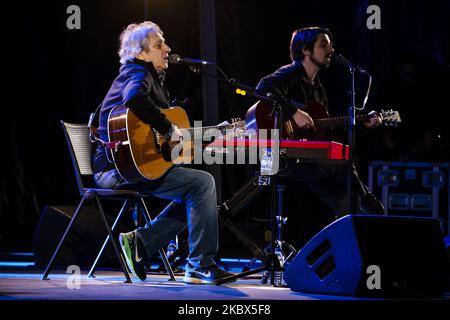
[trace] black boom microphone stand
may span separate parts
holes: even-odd
[[[281,249],[277,246],[282,245],[281,236],[281,226],[283,223],[280,211],[277,216],[276,212],[282,210],[280,203],[282,193],[277,185],[277,172],[271,172],[267,174],[261,174],[261,171],[259,177],[254,178],[236,193],[231,199],[227,201],[219,207],[219,216],[223,222],[255,255],[258,258],[263,262],[264,266],[221,279],[215,284],[220,284],[264,271],[268,271],[270,276],[270,283],[275,286],[282,286],[283,269],[284,259],[279,259]],[[272,235],[269,252],[262,250],[250,236],[233,224],[226,214],[241,206],[243,202],[249,201],[258,193],[260,188],[266,186],[271,186],[271,196],[270,215]],[[274,142],[269,149],[272,157],[273,146],[279,147],[280,145],[282,122],[282,110],[281,106],[284,104],[290,104],[298,107],[303,105],[298,104],[293,101],[289,101],[283,96],[277,92],[264,95],[257,94],[254,89],[248,86],[238,83],[235,79],[229,78],[217,64],[204,60],[182,57],[175,54],[169,55],[169,62],[176,64],[185,64],[191,67],[196,67],[208,65],[214,65],[225,80],[230,85],[235,89],[239,89],[243,92],[272,105],[275,118],[274,126],[278,133],[275,140],[271,134],[271,138]],[[279,228],[278,237],[276,238],[277,225]],[[276,159],[279,160],[279,152]],[[199,72],[197,68],[195,72]]]
[[[350,213],[356,213],[356,193],[353,184],[353,172],[355,148],[355,139],[356,135],[355,131],[356,125],[356,112],[355,87],[355,71],[369,76],[369,85],[363,105],[359,110],[363,109],[367,101],[371,86],[372,78],[370,73],[345,58],[340,54],[333,54],[331,59],[335,62],[348,68],[350,75],[350,88],[348,92],[350,97],[350,104],[348,110],[349,118],[347,130],[347,135],[349,154],[347,172],[347,188],[349,196],[348,208]]]

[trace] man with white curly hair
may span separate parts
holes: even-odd
[[[151,256],[172,239],[187,225],[189,233],[189,255],[185,270],[184,281],[188,283],[214,283],[231,274],[219,268],[214,260],[218,250],[218,220],[215,180],[208,172],[178,166],[174,166],[159,179],[130,184],[123,180],[114,166],[108,160],[104,146],[98,146],[94,160],[94,179],[99,187],[130,189],[153,195],[157,197],[177,201],[175,207],[161,214],[153,221],[145,226],[128,233],[120,234],[119,238],[126,261],[134,276],[143,281],[146,277],[143,255]],[[178,128],[170,122],[160,110],[170,107],[168,92],[164,85],[165,71],[168,67],[168,60],[171,49],[166,43],[161,30],[157,24],[148,21],[137,24],[131,24],[121,33],[119,54],[121,66],[118,74],[101,105],[98,131],[103,142],[108,140],[107,127],[109,113],[114,106],[123,105],[130,109],[141,121],[148,124],[162,135],[168,141],[179,141],[182,134]]]

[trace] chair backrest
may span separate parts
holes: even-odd
[[[93,148],[93,144],[89,139],[89,130],[87,124],[73,124],[60,121],[65,135],[71,158],[80,195],[83,195],[84,191],[83,176],[94,175],[91,166],[91,153]]]

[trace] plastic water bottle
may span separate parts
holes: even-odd
[[[283,271],[274,271],[274,285],[275,287],[279,287],[283,286]]]
[[[166,254],[167,258],[169,258],[174,254],[177,249],[176,243],[175,240],[171,240],[167,248]]]

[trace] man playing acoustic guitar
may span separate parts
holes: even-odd
[[[326,92],[319,79],[317,73],[323,69],[327,69],[331,61],[331,57],[334,51],[332,44],[332,35],[329,29],[318,27],[310,27],[297,30],[293,33],[290,45],[291,64],[281,67],[272,74],[262,78],[255,90],[262,95],[269,93],[275,96],[305,104],[307,107],[304,111],[287,104],[282,105],[283,121],[293,120],[298,128],[303,129],[311,129],[316,127],[313,119],[328,116],[328,104]],[[324,203],[332,209],[336,217],[348,213],[348,194],[346,190],[346,166],[305,163],[294,167],[288,178],[298,181],[306,182],[309,189],[316,193]],[[360,180],[355,167],[353,167],[353,181],[362,212],[381,214],[385,211],[382,203],[376,198]],[[375,112],[371,112],[363,124],[367,127],[372,128],[381,124],[381,117]],[[320,132],[316,132],[317,136],[323,139]],[[319,112],[320,116],[315,118],[314,114]]]
[[[177,201],[176,207],[161,214],[153,221],[142,228],[120,235],[120,243],[128,265],[134,276],[143,281],[146,277],[143,255],[150,256],[169,243],[187,224],[189,233],[189,255],[185,270],[184,281],[188,283],[214,283],[218,280],[231,274],[219,268],[213,259],[218,252],[218,219],[215,180],[208,172],[173,165],[161,178],[131,183],[127,182],[119,173],[104,146],[99,145],[94,158],[94,179],[99,187],[129,189],[153,195],[160,198]],[[180,130],[168,120],[161,110],[170,107],[168,93],[163,83],[165,71],[168,67],[168,60],[171,49],[166,43],[161,30],[155,23],[148,21],[138,24],[130,24],[121,34],[119,52],[121,67],[117,76],[102,103],[100,111],[98,133],[102,141],[108,141],[108,119],[113,108],[119,104],[129,108],[142,122],[149,125],[168,141],[179,141],[182,135]]]

